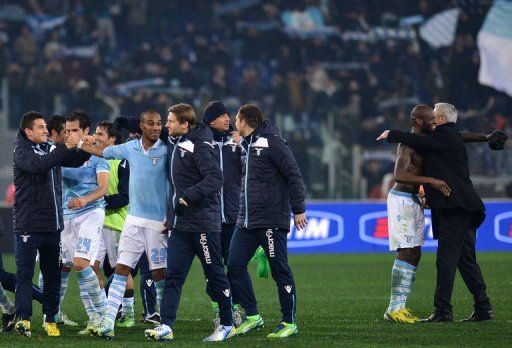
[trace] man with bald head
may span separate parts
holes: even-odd
[[[420,320],[406,308],[406,301],[414,282],[417,268],[421,255],[421,247],[424,243],[424,234],[425,224],[423,208],[418,195],[419,185],[428,185],[449,197],[450,190],[445,181],[423,176],[423,159],[414,149],[401,143],[397,150],[397,158],[394,171],[394,178],[396,183],[390,191],[387,199],[389,244],[390,250],[396,251],[396,258],[393,264],[390,303],[384,315],[385,320],[403,323],[414,323]],[[411,112],[412,133],[422,135],[432,133],[434,129],[434,118],[431,107],[426,105],[418,105]]]
[[[434,108],[435,130],[432,134],[423,136],[411,133],[394,130],[383,132],[377,140],[387,139],[389,143],[400,143],[412,147],[421,154],[424,160],[424,174],[429,177],[444,180],[451,190],[449,196],[429,186],[425,186],[426,197],[432,210],[432,215],[434,236],[438,239],[437,262],[437,282],[434,300],[435,312],[423,322],[453,322],[451,298],[456,270],[458,268],[464,281],[474,298],[474,311],[466,321],[480,321],[492,319],[495,315],[486,292],[486,286],[475,254],[476,230],[485,219],[485,208],[481,199],[475,191],[470,178],[466,149],[461,135],[455,128],[457,117],[457,111],[453,105],[446,103],[437,103]],[[491,136],[481,136],[481,141],[494,140],[496,131]],[[507,136],[503,135],[501,145],[505,142]]]

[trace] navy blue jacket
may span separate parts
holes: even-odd
[[[223,183],[221,195],[221,221],[225,224],[234,224],[237,219],[239,208],[239,200],[241,188],[242,165],[241,164],[241,149],[230,135],[230,132],[218,132],[213,129],[215,156],[223,175]]]
[[[305,212],[305,195],[303,182],[299,167],[285,140],[279,136],[279,131],[270,121],[266,120],[250,136],[246,137],[242,143],[244,150],[242,154],[242,186],[240,198],[237,226],[249,229],[278,228],[290,230],[290,213],[298,214]]]
[[[175,229],[179,231],[200,233],[217,232],[221,231],[220,194],[222,186],[222,173],[218,163],[215,158],[212,133],[208,126],[198,122],[196,127],[177,139],[172,139],[168,147],[169,165],[170,199],[168,224],[171,230]],[[188,207],[185,207],[183,215],[178,217],[175,213],[175,207],[180,197],[188,201]]]
[[[28,233],[32,232],[45,233],[54,233],[63,230],[62,193],[61,166],[74,167],[79,167],[91,156],[87,153],[73,149],[68,150],[64,144],[51,145],[50,143],[37,144],[31,141],[20,131],[14,143],[13,160],[14,182],[15,188],[13,212],[13,232],[18,233]]]

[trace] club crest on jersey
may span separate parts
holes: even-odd
[[[155,166],[160,158],[161,157],[150,157],[151,161],[152,159],[152,164]]]
[[[185,153],[188,152],[184,149],[180,149],[180,155],[183,159],[185,155]]]

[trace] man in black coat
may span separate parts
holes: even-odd
[[[77,145],[69,142],[62,144],[48,144],[48,133],[43,116],[39,113],[32,111],[25,114],[22,118],[18,135],[14,145],[13,163],[15,194],[13,210],[13,230],[15,234],[15,255],[17,272],[16,295],[15,299],[17,319],[16,330],[22,335],[30,337],[30,317],[32,313],[32,282],[36,253],[40,253],[40,265],[44,278],[44,291],[43,312],[47,317],[43,327],[49,336],[61,336],[53,320],[58,311],[60,284],[60,233],[63,227],[61,166],[79,167],[90,156],[84,153],[80,156],[77,151],[69,149]]]
[[[277,285],[282,315],[281,324],[267,337],[282,338],[296,334],[297,326],[295,321],[296,303],[296,293],[293,275],[287,261],[287,234],[290,229],[290,216],[293,212],[296,227],[300,229],[306,226],[304,185],[298,165],[285,140],[279,136],[278,129],[267,120],[263,121],[263,114],[257,106],[249,104],[241,107],[236,117],[236,128],[245,139],[241,142],[243,148],[242,181],[237,228],[232,239],[228,264],[228,275],[233,291],[234,303],[240,303],[246,312],[246,319],[237,329],[237,334],[243,334],[249,331],[263,326],[263,320],[259,313],[250,277],[247,270],[248,263],[257,248],[262,245],[269,262],[272,275]]]
[[[230,124],[231,118],[227,109],[221,101],[212,101],[205,106],[203,122],[209,126],[213,134],[213,143],[215,158],[219,164],[222,175],[222,186],[220,196],[221,229],[220,238],[222,253],[222,258],[226,267],[228,263],[229,248],[235,227],[236,219],[238,215],[238,202],[240,195],[240,183],[242,179],[242,163],[240,157],[241,151],[239,146],[233,135],[233,128]],[[233,325],[238,326],[243,322],[237,305],[233,305]],[[217,327],[220,323],[218,303],[212,301],[212,305],[216,316],[214,322]]]
[[[486,286],[479,266],[476,260],[475,246],[477,229],[485,219],[485,208],[481,199],[474,189],[469,172],[467,155],[463,140],[455,127],[457,112],[453,105],[445,103],[439,103],[435,105],[434,111],[436,130],[430,135],[423,136],[395,130],[385,131],[377,140],[386,139],[391,143],[401,143],[411,147],[418,151],[424,159],[424,175],[433,178],[445,181],[451,190],[451,194],[447,196],[429,186],[425,187],[426,198],[432,210],[434,235],[438,240],[437,259],[436,263],[437,271],[437,282],[434,301],[435,312],[423,322],[453,322],[451,299],[457,267],[464,281],[474,298],[474,311],[466,321],[481,321],[493,318],[494,314],[486,290]]]
[[[222,173],[214,155],[213,136],[210,128],[203,123],[196,123],[196,117],[192,106],[185,104],[178,104],[170,107],[166,127],[172,138],[168,146],[169,166],[170,199],[169,206],[170,213],[167,222],[170,232],[167,251],[167,268],[165,274],[165,284],[160,311],[161,319],[159,327],[145,331],[145,337],[160,341],[168,341],[173,339],[172,327],[175,322],[182,288],[195,255],[200,259],[207,281],[207,294],[219,304],[220,324],[204,341],[223,341],[235,336],[235,328],[232,323],[231,298],[231,290],[223,267],[220,241],[221,219],[219,197],[222,185]]]

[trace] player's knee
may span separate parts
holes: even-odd
[[[165,269],[162,268],[162,269],[153,270],[152,273],[152,279],[157,282],[163,280],[165,277]]]
[[[76,258],[74,261],[74,265],[76,270],[78,271],[82,271],[90,267],[90,261],[85,259],[80,258]]]
[[[421,250],[418,246],[414,248],[409,248],[399,249],[397,255],[397,259],[408,263],[414,266],[417,266],[419,262],[421,255]]]

